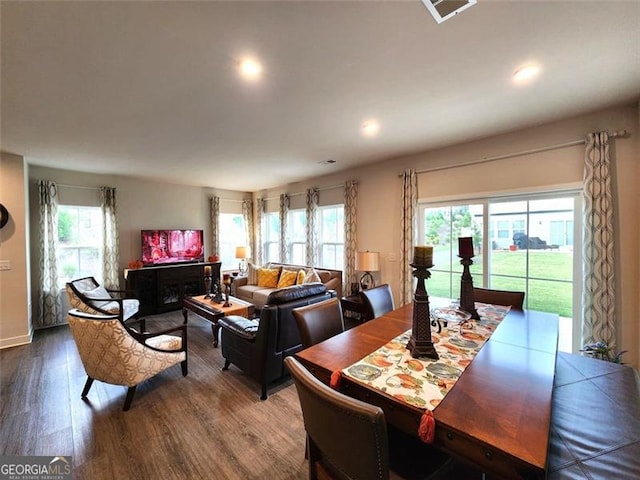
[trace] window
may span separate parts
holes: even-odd
[[[290,210],[288,218],[288,250],[290,263],[300,265],[304,265],[306,261],[306,210],[302,209],[295,210]]]
[[[246,245],[246,240],[244,220],[243,215],[238,213],[221,213],[219,219],[219,237],[221,270],[234,270],[238,268],[239,260],[235,258],[235,247]]]
[[[471,204],[459,205],[421,204],[420,238],[427,244],[434,245],[434,265],[431,278],[426,282],[429,295],[459,298],[461,267],[457,258],[457,236],[473,236],[476,254],[471,269],[474,285],[495,289],[525,291],[525,308],[558,314],[560,318],[560,334],[559,349],[569,352],[579,347],[580,304],[581,284],[573,273],[580,270],[580,252],[574,246],[575,229],[581,228],[580,209],[578,191],[560,193],[481,199]]]
[[[335,205],[333,206],[320,207],[318,210],[319,216],[319,233],[318,237],[319,249],[319,266],[334,269],[343,270],[344,262],[344,205]]]
[[[278,212],[270,212],[263,215],[263,224],[262,228],[263,236],[263,260],[266,262],[280,262],[280,221]]]
[[[484,206],[480,204],[467,204],[463,205],[452,205],[437,207],[422,207],[423,212],[421,217],[423,221],[421,227],[422,231],[420,244],[434,245],[434,266],[431,270],[432,275],[428,282],[427,287],[429,294],[447,298],[459,298],[460,292],[460,277],[462,273],[462,268],[458,254],[458,243],[457,238],[461,236],[473,237],[475,256],[470,270],[474,280],[474,285],[482,284],[482,255]]]
[[[60,288],[64,288],[65,284],[71,280],[88,276],[92,276],[102,283],[104,273],[102,257],[103,235],[103,223],[101,207],[70,206],[60,205],[58,209],[58,246],[57,250],[58,276],[58,283]]]

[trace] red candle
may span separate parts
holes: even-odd
[[[459,247],[459,257],[474,257],[473,241],[472,237],[458,237]]]

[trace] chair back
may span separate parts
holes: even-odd
[[[165,343],[156,343],[156,348],[150,347],[133,337],[117,315],[89,314],[76,309],[68,311],[68,321],[83,365],[88,376],[94,379],[117,385],[134,386],[146,379],[185,359],[187,354],[180,349],[182,345],[181,338],[166,335],[160,339]],[[168,353],[157,350],[168,346],[177,351]]]
[[[121,292],[113,290],[110,291],[96,281],[94,277],[86,277],[66,283],[66,290],[70,306],[74,309],[87,313],[95,315],[100,315],[121,314],[121,320],[137,319],[139,313],[140,303],[138,299],[130,298],[123,298],[111,294]]]
[[[294,380],[302,409],[307,437],[307,442],[310,478],[317,478],[317,470],[325,470],[335,479],[389,479],[389,457],[386,421],[382,409],[344,395],[330,388],[318,380],[294,358],[290,356],[284,360]]]
[[[360,294],[363,302],[365,313],[365,320],[370,320],[381,316],[395,309],[393,295],[390,287],[387,283],[373,288],[361,291]]]
[[[482,303],[498,305],[509,306],[514,309],[521,310],[523,309],[525,294],[524,292],[487,289],[474,287],[474,301]]]
[[[332,298],[328,300],[302,307],[296,308],[292,312],[298,327],[303,348],[306,348],[336,335],[344,331],[344,321],[339,299],[337,298]]]

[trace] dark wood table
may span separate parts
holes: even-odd
[[[188,318],[188,312],[190,311],[210,322],[213,335],[213,343],[214,347],[218,347],[218,332],[220,328],[218,321],[221,318],[228,315],[238,315],[250,318],[254,315],[254,305],[231,296],[229,298],[230,306],[226,307],[211,300],[204,295],[190,297],[184,297],[182,300],[182,310],[185,324]]]
[[[433,413],[436,421],[435,446],[453,455],[475,464],[484,471],[505,478],[544,478],[548,451],[553,386],[558,336],[558,315],[530,311],[511,310],[491,337]],[[300,352],[296,356],[317,378],[328,384],[333,371],[346,368],[411,328],[413,305],[406,305],[388,314],[365,323]],[[411,406],[381,392],[343,376],[341,389],[344,393],[381,407],[390,424],[416,436],[422,410]]]

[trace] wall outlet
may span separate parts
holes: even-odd
[[[6,271],[11,270],[11,265],[10,260],[0,260],[0,271]]]

